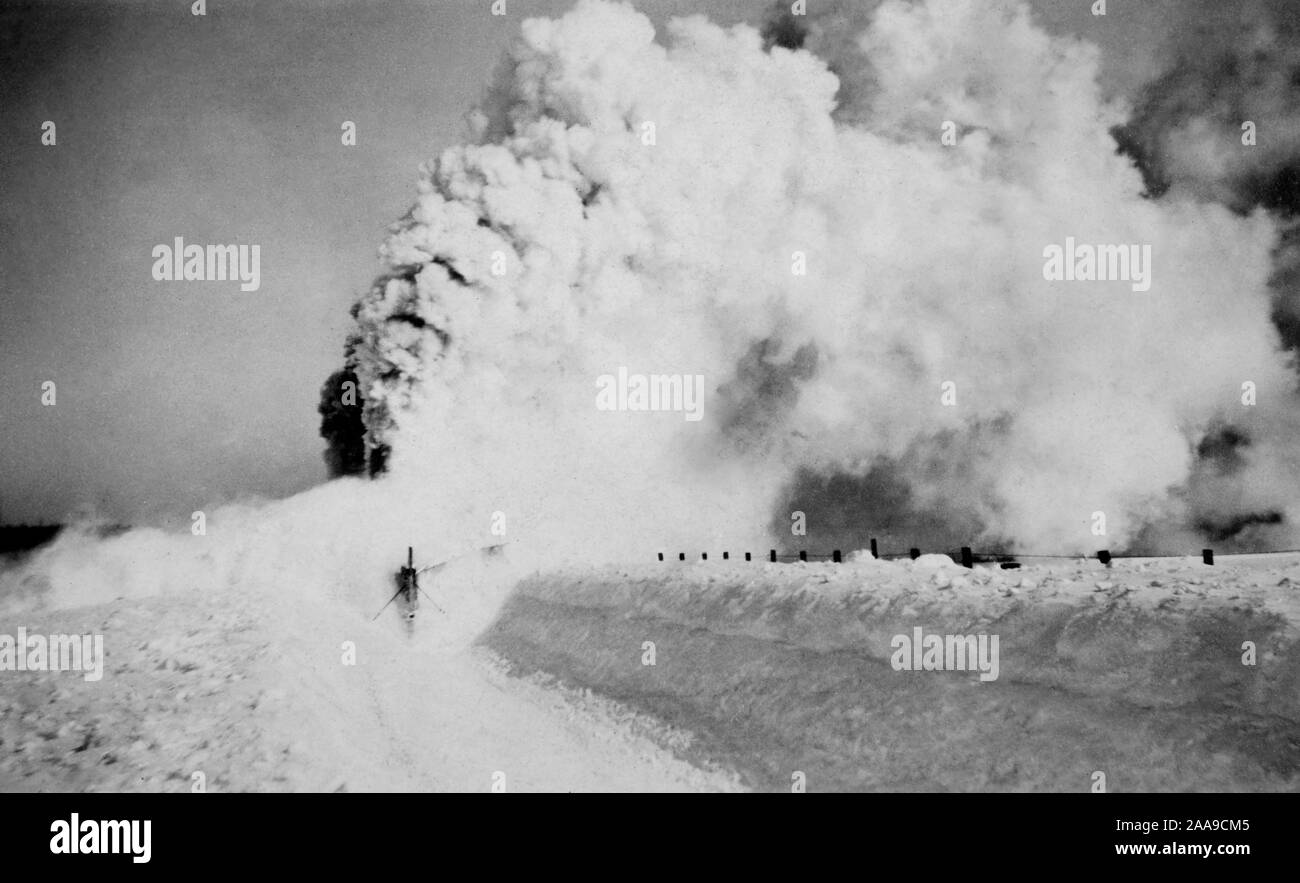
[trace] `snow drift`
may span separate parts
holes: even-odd
[[[421,584],[443,613],[426,602],[422,614],[437,626],[416,631],[415,649],[452,652],[464,649],[492,620],[512,586],[531,566],[526,553],[481,557],[475,550],[492,539],[485,528],[477,537],[442,521],[438,507],[425,498],[398,494],[384,484],[346,478],[283,501],[260,505],[222,507],[205,513],[203,534],[175,534],[139,528],[109,539],[98,538],[92,524],[71,528],[19,566],[0,572],[0,614],[8,621],[46,610],[61,610],[168,595],[202,598],[217,594],[242,594],[266,600],[286,626],[309,621],[308,612],[321,605],[346,611],[355,619],[371,620],[395,591],[392,575],[405,560],[406,546],[415,547],[418,567],[449,561],[434,577],[422,577]],[[405,642],[399,619],[391,606],[377,624]]]
[[[805,773],[808,791],[1089,791],[1095,771],[1105,772],[1109,791],[1294,790],[1300,783],[1300,605],[1292,591],[1300,578],[1295,561],[1223,562],[1212,570],[1184,560],[1121,562],[1111,571],[1091,562],[1061,562],[1020,572],[955,567],[945,556],[926,556],[916,563],[878,562],[869,557],[841,565],[695,564],[554,573],[526,579],[483,641],[525,673],[545,671],[575,686],[591,688],[698,735],[693,758],[732,765],[752,789],[789,791],[795,772]],[[893,639],[919,627],[928,635],[999,635],[998,679],[983,682],[978,671],[895,671]],[[1243,663],[1247,640],[1256,647],[1252,665]]]

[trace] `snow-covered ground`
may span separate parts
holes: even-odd
[[[1050,561],[1015,570],[958,568],[939,555],[914,562],[853,560],[841,565],[714,562],[544,572],[523,580],[497,621],[473,648],[446,648],[433,639],[449,620],[425,607],[414,640],[404,637],[392,607],[373,624],[361,603],[304,587],[245,585],[225,591],[166,590],[99,603],[9,604],[0,611],[0,633],[103,634],[107,660],[102,681],[88,682],[77,672],[0,672],[0,790],[190,790],[199,771],[209,791],[374,790],[535,791],[788,790],[800,773],[809,790],[1088,790],[1101,770],[1110,790],[1297,790],[1300,786],[1300,556],[1222,558],[1213,569],[1193,560]],[[984,683],[972,672],[893,670],[891,639],[920,626],[927,633],[1000,635],[1000,677]],[[1256,644],[1256,665],[1241,663],[1245,641]]]
[[[845,564],[673,563],[535,577],[524,582],[484,641],[522,672],[547,671],[572,684],[587,686],[697,735],[688,756],[729,765],[749,788],[787,790],[800,779],[809,790],[1091,790],[1101,772],[1110,791],[1298,790],[1300,772],[1300,560],[1295,556],[1224,557],[1212,568],[1195,559],[1119,559],[1108,569],[1093,560],[1047,560],[1014,571],[982,566],[968,572],[941,555],[888,563],[859,557]],[[978,672],[895,670],[893,639],[920,627],[926,635],[999,635],[998,679],[981,682]],[[655,665],[644,664],[646,643],[654,643]],[[1254,665],[1244,663],[1246,641],[1255,645]]]
[[[675,758],[668,748],[687,737],[582,691],[543,687],[544,677],[524,680],[505,677],[500,662],[484,649],[440,653],[405,638],[394,621],[367,622],[352,606],[295,592],[277,595],[232,591],[173,593],[58,609],[31,607],[0,615],[0,632],[13,635],[20,625],[31,634],[103,634],[107,662],[102,680],[89,683],[77,672],[0,672],[0,790],[189,791],[201,771],[207,791],[490,791],[495,784],[510,792],[738,790],[734,776],[700,769]],[[355,665],[344,664],[345,640],[355,646]],[[437,617],[428,611],[419,626],[437,629]]]

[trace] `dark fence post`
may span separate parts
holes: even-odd
[[[841,551],[837,549],[833,550],[832,557],[833,563],[842,563]]]
[[[776,563],[777,559],[777,554],[775,548],[770,551],[769,559],[771,563]]]
[[[917,560],[920,556],[920,550],[917,548],[912,548],[909,550],[910,558],[913,560]]]
[[[1107,550],[1101,550],[1097,552],[1097,557],[1100,562],[1108,568],[1111,566],[1111,553]]]
[[[871,554],[874,559],[878,559],[879,557],[877,546],[877,540],[874,538],[870,538],[870,548]]]
[[[961,547],[961,562],[963,567],[969,568],[973,568],[973,554],[970,547]]]
[[[658,553],[658,560],[662,562],[664,559],[664,555],[662,552]]]
[[[1202,554],[1204,564],[1214,566],[1214,553],[1212,549],[1203,549]]]

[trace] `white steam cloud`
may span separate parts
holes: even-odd
[[[872,86],[856,91],[854,114],[836,116],[837,77],[810,51],[769,50],[752,27],[719,28],[699,16],[672,22],[661,44],[648,20],[627,5],[585,0],[560,20],[530,20],[475,121],[477,143],[450,149],[422,173],[419,200],[383,247],[390,271],[359,304],[357,360],[373,442],[392,445],[391,481],[437,498],[452,522],[480,532],[494,511],[505,512],[544,548],[592,556],[759,544],[800,476],[861,475],[886,463],[908,487],[908,505],[974,524],[984,540],[1052,550],[1098,549],[1092,513],[1105,512],[1108,547],[1121,548],[1153,524],[1182,525],[1196,446],[1212,426],[1251,419],[1240,397],[1247,380],[1276,407],[1291,396],[1292,374],[1268,315],[1274,220],[1188,199],[1153,202],[1110,134],[1127,110],[1101,101],[1093,46],[1047,35],[1019,2],[881,3],[853,44]],[[706,377],[704,421],[685,423],[675,414],[597,412],[594,379],[617,369]],[[1044,282],[1043,249],[1072,237],[1082,243],[1151,246],[1151,291],[1136,294],[1128,282]],[[1237,485],[1275,488],[1269,464],[1249,460]],[[946,120],[962,134],[956,147],[940,143]],[[957,405],[941,404],[941,383],[955,383]],[[808,274],[792,273],[799,252]]]

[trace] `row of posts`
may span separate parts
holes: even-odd
[[[832,561],[835,563],[842,563],[842,554],[840,550],[834,550],[832,554]],[[775,564],[778,560],[777,550],[773,549],[769,551],[769,561]],[[798,557],[800,561],[807,561],[807,554],[806,550],[801,550]],[[744,555],[744,561],[751,561],[753,555],[747,551]],[[729,560],[729,552],[724,551],[722,556],[723,560]],[[679,561],[685,561],[686,557],[685,553],[679,553]],[[658,561],[664,561],[664,553],[658,553]],[[702,553],[701,560],[708,560],[708,553]]]
[[[973,554],[970,547],[961,547],[961,557],[963,566],[970,568],[973,567]],[[873,558],[879,558],[877,540],[873,537],[870,541],[870,550]],[[837,549],[832,552],[832,563],[842,563],[842,551]],[[774,549],[770,549],[768,557],[769,562],[774,563],[778,562],[778,552]],[[909,552],[910,558],[914,560],[920,557],[921,553],[918,548],[911,548]],[[808,554],[806,550],[801,550],[798,554],[798,560],[806,562]],[[744,555],[744,561],[751,561],[753,555],[747,551]],[[686,561],[686,553],[679,553],[678,561]],[[730,560],[729,552],[723,551],[722,556],[723,560]],[[657,554],[659,562],[665,560],[662,552]],[[701,560],[708,560],[708,552],[701,554]]]
[[[967,568],[974,568],[974,556],[971,547],[960,547],[961,565]],[[1109,550],[1101,550],[1096,553],[1096,558],[1109,569],[1113,559]],[[1203,564],[1214,566],[1214,551],[1208,548],[1202,550]],[[876,539],[872,538],[870,542],[870,550],[873,558],[879,558]],[[842,563],[842,552],[837,549],[832,551],[832,563]],[[922,552],[917,548],[910,548],[909,555],[912,560],[918,559]],[[779,560],[776,549],[770,549],[768,559],[773,564]],[[803,549],[797,554],[800,561],[807,562],[807,552]],[[744,561],[752,561],[752,555],[747,551],[744,555]],[[679,553],[678,561],[686,561],[686,553]],[[722,556],[723,560],[729,560],[729,552],[723,551]],[[702,553],[701,560],[708,560],[708,553]],[[662,552],[658,554],[658,561],[665,560]]]

